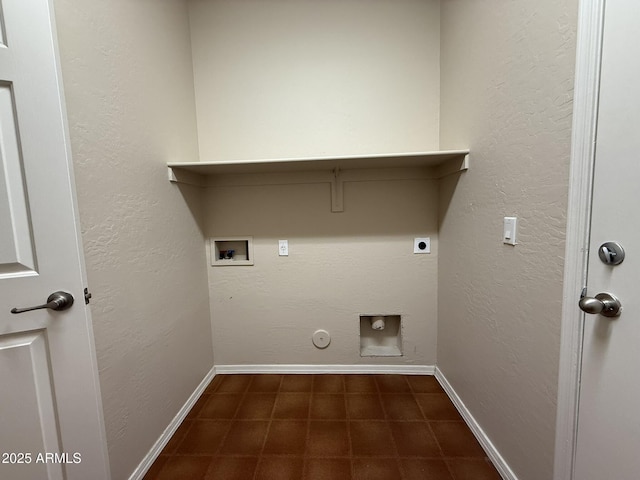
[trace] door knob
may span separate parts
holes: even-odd
[[[15,308],[11,309],[11,313],[16,314],[39,309],[50,309],[58,311],[65,310],[71,307],[74,302],[74,297],[70,293],[59,291],[51,294],[47,299],[47,303],[38,306],[23,308]]]
[[[591,314],[600,314],[607,317],[616,317],[621,314],[622,306],[619,300],[614,295],[604,292],[596,295],[595,298],[585,296],[580,299],[579,306],[584,312]]]

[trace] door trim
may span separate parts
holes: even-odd
[[[561,333],[554,470],[554,480],[569,480],[573,478],[576,445],[584,314],[577,306],[582,288],[586,285],[594,161],[597,125],[598,102],[605,0],[580,0],[578,21],[576,63],[574,89],[574,99],[567,221]]]

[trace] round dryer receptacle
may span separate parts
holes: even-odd
[[[317,348],[322,349],[327,348],[331,340],[329,332],[325,330],[318,330],[313,333],[312,339],[313,343]]]

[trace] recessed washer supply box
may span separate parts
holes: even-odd
[[[211,266],[241,266],[254,265],[253,252],[253,237],[248,236],[242,237],[219,237],[210,239],[211,257]]]
[[[360,357],[385,357],[402,356],[402,339],[401,318],[400,314],[391,315],[387,314],[369,314],[365,315],[360,315]],[[380,330],[374,330],[372,327],[372,318],[379,318],[384,318],[384,328]]]

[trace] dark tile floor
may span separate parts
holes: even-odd
[[[204,479],[247,480],[500,480],[500,476],[434,377],[429,376],[379,375],[217,375],[146,475],[144,480]]]

